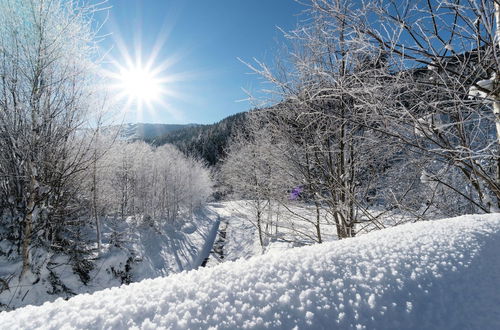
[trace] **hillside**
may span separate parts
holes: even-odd
[[[157,138],[171,132],[174,132],[182,129],[196,127],[200,125],[194,124],[187,124],[183,125],[179,124],[163,124],[141,123],[127,123],[127,124],[111,126],[106,128],[106,130],[110,130],[112,131],[119,130],[118,135],[120,139],[132,141],[139,140],[148,140]]]
[[[154,227],[141,223],[132,217],[128,217],[125,221],[109,219],[103,222],[102,235],[102,251],[87,260],[85,266],[90,268],[86,278],[72,266],[71,256],[50,251],[44,251],[36,257],[44,261],[35,273],[21,281],[15,275],[20,266],[20,261],[12,260],[5,255],[0,255],[0,310],[9,310],[28,305],[38,305],[60,298],[68,298],[78,294],[89,293],[104,289],[160,276],[165,276],[199,267],[208,254],[217,229],[217,215],[206,208],[199,211],[187,222],[183,219],[173,223],[164,223]],[[1,241],[0,247],[8,246],[8,242]],[[1,321],[0,329],[5,329]],[[7,283],[1,280],[7,278]]]
[[[90,295],[81,295],[66,301],[60,300],[37,307],[28,307],[0,314],[0,324],[7,329],[40,328],[96,328],[119,329],[136,327],[145,329],[170,328],[233,329],[237,328],[358,329],[492,329],[500,327],[499,303],[500,263],[496,252],[500,247],[500,214],[463,216],[449,219],[404,225],[345,240],[269,254],[251,259],[225,263],[217,266],[106,290]]]
[[[210,165],[216,165],[221,159],[225,157],[226,150],[230,138],[237,128],[244,125],[246,118],[244,113],[239,113],[230,116],[216,123],[208,125],[192,125],[167,132],[163,135],[158,137],[146,139],[147,142],[157,146],[160,146],[168,143],[174,145],[186,154],[195,156],[204,160]]]

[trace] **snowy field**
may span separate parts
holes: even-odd
[[[371,233],[355,238],[312,246],[272,252],[251,259],[224,263],[217,266],[144,281],[130,285],[77,296],[67,301],[61,299],[38,307],[31,306],[0,314],[0,329],[42,328],[121,329],[129,328],[152,329],[170,328],[177,329],[222,329],[251,328],[318,329],[499,329],[500,283],[500,214],[466,216],[436,221],[404,225]]]

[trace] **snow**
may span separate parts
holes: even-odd
[[[254,256],[262,254],[262,249],[259,244],[257,229],[252,220],[252,210],[247,207],[244,201],[229,201],[225,202],[213,203],[207,206],[208,209],[218,214],[223,224],[226,234],[223,250],[224,258],[226,260],[234,261],[243,258],[247,259]],[[213,258],[210,258],[208,266],[213,265]]]
[[[218,231],[220,224],[220,218],[219,216],[213,225],[206,239],[202,249],[201,250],[195,263],[196,267],[200,267],[209,256],[213,245],[217,236]]]
[[[39,305],[47,301],[53,301],[59,297],[68,298],[75,294],[90,293],[107,288],[119,286],[123,283],[136,282],[146,279],[169,275],[183,271],[198,268],[204,259],[208,248],[204,246],[217,223],[217,214],[205,208],[196,212],[192,219],[180,219],[174,223],[166,221],[155,228],[145,224],[137,223],[137,219],[130,217],[123,221],[102,221],[103,247],[99,256],[95,256],[93,271],[89,272],[90,280],[85,285],[72,269],[68,256],[51,253],[41,250],[33,257],[44,260],[40,269],[40,274],[27,277],[20,281],[18,277],[13,275],[21,268],[21,261],[13,262],[4,256],[0,255],[0,279],[9,278],[9,290],[0,290],[0,309],[12,309],[29,305]],[[50,279],[53,274],[58,278],[56,287]],[[3,328],[0,322],[0,330]],[[3,249],[7,250],[8,246]]]
[[[423,137],[431,136],[436,133],[442,131],[442,129],[446,127],[446,125],[442,125],[440,120],[436,114],[430,114],[417,119],[414,125],[414,131],[416,136]]]
[[[477,82],[476,81],[476,85],[485,90],[492,92],[494,89],[495,82],[496,78],[496,74],[493,74],[491,78],[489,79],[481,80]],[[477,97],[494,100],[495,98],[490,95],[487,93],[479,89],[475,86],[471,86],[469,90],[469,97]]]
[[[49,329],[63,328],[150,329],[166,328],[185,329],[285,328],[308,329],[354,328],[359,329],[500,329],[500,292],[500,260],[497,255],[500,248],[500,214],[485,215],[472,215],[449,219],[403,225],[344,240],[282,251],[275,251],[250,259],[223,263],[215,267],[186,272],[89,294],[80,295],[65,301],[61,299],[38,307],[30,306],[13,311],[0,313],[0,329],[40,328]]]
[[[221,221],[220,230],[224,232],[221,245],[223,260],[221,260],[218,252],[212,253],[206,266],[210,267],[226,260],[234,261],[242,258],[246,259],[274,251],[286,250],[294,247],[314,244],[315,223],[316,211],[314,207],[300,202],[289,203],[287,208],[278,205],[274,205],[271,211],[267,208],[262,211],[263,223],[263,230],[269,234],[264,236],[265,247],[261,247],[257,229],[255,209],[251,200],[233,200],[207,204],[206,208],[208,212],[216,213]],[[337,239],[334,221],[327,212],[321,211],[321,219],[322,237],[324,241],[331,241]],[[220,242],[216,242],[215,251]]]

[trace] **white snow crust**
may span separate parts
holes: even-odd
[[[404,225],[371,233],[355,238],[318,245],[275,252],[245,260],[223,263],[215,267],[186,272],[74,297],[66,301],[62,299],[36,307],[30,306],[0,314],[0,329],[71,329],[75,328],[96,329],[162,329],[229,329],[254,328],[317,329],[500,329],[500,214],[465,216],[449,219]]]

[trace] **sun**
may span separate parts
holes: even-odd
[[[169,87],[170,78],[162,66],[154,66],[151,60],[144,64],[138,59],[134,59],[128,57],[120,63],[117,61],[112,61],[114,69],[105,71],[108,81],[107,86],[113,96],[115,104],[119,104],[124,114],[129,113],[137,113],[138,119],[142,117],[144,111],[153,112],[158,108],[165,108],[165,97],[172,94]]]
[[[135,67],[121,68],[117,78],[118,82],[116,86],[124,95],[130,101],[140,104],[151,104],[159,101],[163,93],[161,80],[155,76],[154,72],[142,66],[133,66]]]
[[[198,73],[179,70],[177,64],[183,61],[189,53],[185,51],[165,48],[165,43],[168,36],[167,32],[159,34],[154,44],[144,48],[141,36],[134,36],[133,44],[126,43],[118,30],[113,36],[113,48],[105,52],[101,72],[103,78],[99,84],[105,91],[115,112],[117,120],[140,121],[146,118],[159,118],[164,121],[165,116],[169,116],[175,120],[184,120],[184,113],[178,108],[178,104],[194,102],[193,96],[182,91],[182,86],[198,77]],[[168,25],[164,30],[169,31]]]

